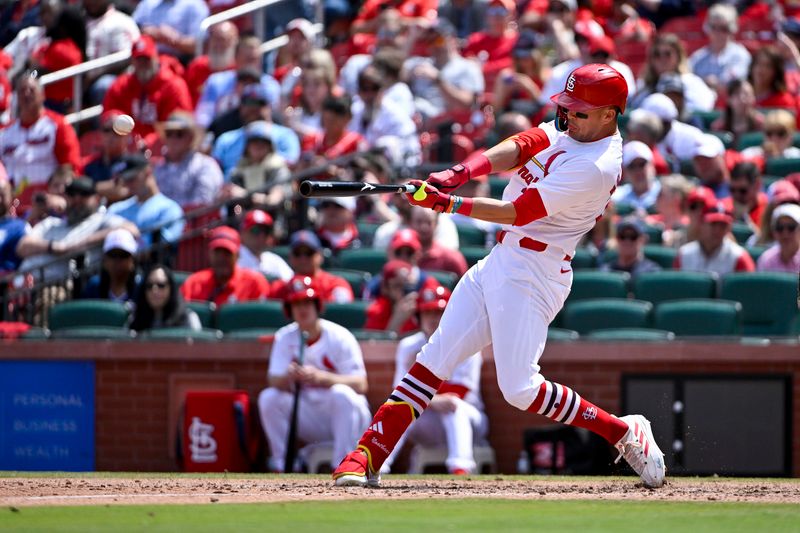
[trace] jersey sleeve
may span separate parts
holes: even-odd
[[[286,374],[292,359],[291,348],[291,344],[289,338],[290,331],[282,330],[276,333],[272,348],[270,354],[268,369],[268,375],[275,376],[282,376]]]
[[[551,216],[569,209],[586,201],[597,197],[602,194],[607,194],[610,198],[610,190],[602,190],[603,184],[598,178],[600,171],[593,162],[582,159],[576,159],[566,162],[544,179],[540,181],[535,185],[547,214]]]
[[[366,372],[362,352],[359,344],[355,337],[346,329],[341,328],[336,330],[338,348],[335,359],[335,364],[338,374],[345,375],[350,375],[365,376]]]

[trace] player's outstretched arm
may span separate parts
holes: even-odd
[[[417,187],[417,192],[405,195],[411,204],[432,209],[437,212],[456,213],[486,221],[502,224],[524,225],[547,215],[547,211],[538,190],[534,188],[529,188],[518,198],[512,202],[505,201],[488,198],[465,198],[444,193],[433,187],[429,184],[418,180],[413,180],[409,182]]]

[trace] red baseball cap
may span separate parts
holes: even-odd
[[[450,290],[442,286],[439,286],[435,288],[425,288],[420,294],[417,303],[417,308],[418,312],[431,311],[443,311],[449,301],[451,294]]]
[[[729,225],[733,223],[733,216],[726,208],[723,202],[715,202],[715,205],[707,207],[708,208],[704,211],[703,222],[708,223],[722,222]]]
[[[405,261],[395,259],[387,262],[382,269],[382,273],[383,281],[388,281],[399,275],[407,275],[412,271],[413,267],[411,264]]]
[[[608,36],[604,35],[590,39],[589,50],[590,55],[604,52],[610,56],[615,54],[615,42]]]
[[[596,63],[582,66],[571,72],[567,80],[563,91],[551,97],[552,102],[571,111],[585,111],[610,106],[618,107],[621,113],[625,111],[628,94],[628,86],[623,76],[616,70],[608,65]]]
[[[416,231],[407,227],[396,232],[390,244],[389,249],[393,251],[401,247],[406,246],[411,247],[415,252],[421,250],[422,246]]]
[[[800,191],[789,181],[785,179],[775,182],[770,188],[771,202],[776,205],[787,203],[800,203]]]
[[[240,248],[241,243],[239,233],[234,229],[228,226],[221,226],[212,230],[209,235],[209,239],[208,243],[209,249],[216,249],[220,248],[225,249],[233,253],[238,253]]]
[[[257,209],[246,212],[243,223],[243,230],[247,231],[254,226],[259,225],[272,226],[274,222],[272,217],[265,211]]]
[[[687,197],[687,205],[690,206],[695,203],[701,203],[703,206],[703,211],[714,209],[717,203],[716,197],[710,188],[702,186],[698,186],[689,193]]]
[[[131,52],[132,58],[145,57],[156,58],[158,54],[156,45],[153,39],[147,35],[142,35],[137,41],[133,43]]]

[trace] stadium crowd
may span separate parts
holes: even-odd
[[[237,4],[192,0],[121,2],[106,0],[15,0],[0,7],[0,164],[0,256],[5,274],[48,268],[33,278],[35,282],[65,276],[68,263],[54,260],[105,244],[85,257],[84,266],[99,265],[100,277],[81,290],[84,296],[136,303],[143,267],[152,271],[150,246],[167,242],[173,253],[140,290],[159,290],[168,278],[173,298],[229,303],[281,298],[294,273],[312,277],[324,300],[339,303],[369,300],[364,328],[406,333],[419,329],[415,299],[424,289],[453,284],[494,241],[495,227],[460,215],[442,215],[409,206],[401,195],[297,201],[295,174],[378,183],[400,181],[447,165],[553,116],[550,96],[561,90],[573,68],[591,62],[609,63],[629,82],[629,110],[619,120],[625,144],[622,180],[607,209],[578,252],[575,264],[637,275],[667,268],[724,274],[755,271],[800,272],[800,9],[792,3],[744,0],[722,3],[682,0],[414,0],[323,1],[324,27],[319,34],[300,1],[266,9],[267,26],[274,36],[287,36],[286,45],[264,56],[252,29],[259,12],[199,30],[208,14]],[[41,85],[41,75],[129,49],[131,62],[86,73],[84,102],[103,105],[100,117],[70,123],[66,116],[75,101],[72,79]],[[185,230],[202,227],[193,214],[219,205],[221,214],[212,213],[205,270],[185,267]],[[344,258],[357,249],[386,250],[380,265],[362,269],[377,274],[363,285],[326,271],[333,267],[353,268]],[[467,196],[501,196],[504,175],[477,178],[459,192]],[[130,136],[116,135],[111,125],[121,113],[134,117],[135,128]],[[175,282],[168,268],[197,271]]]

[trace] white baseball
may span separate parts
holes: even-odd
[[[131,133],[135,125],[135,123],[132,117],[126,114],[122,114],[115,118],[112,127],[113,131],[117,134],[122,136],[127,135]]]

